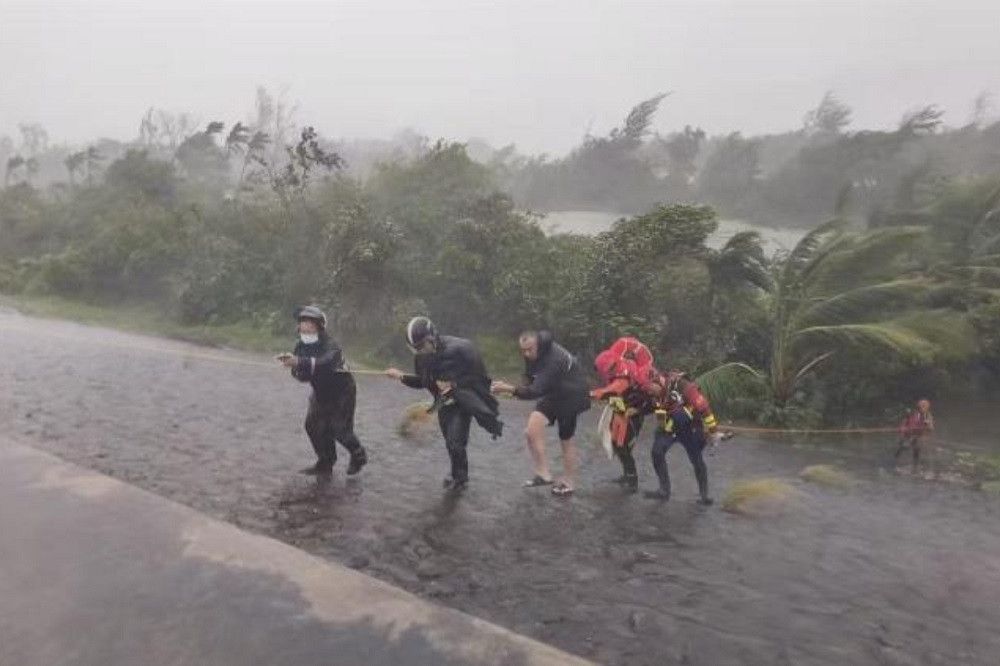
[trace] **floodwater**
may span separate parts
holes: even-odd
[[[797,492],[777,510],[753,518],[695,505],[695,485],[683,450],[670,452],[676,498],[667,504],[627,495],[608,481],[617,471],[590,442],[596,412],[584,421],[583,477],[577,496],[567,500],[519,484],[530,474],[519,431],[528,406],[503,402],[509,434],[495,443],[478,431],[471,445],[471,486],[461,497],[448,496],[439,487],[447,465],[444,448],[431,427],[410,441],[396,434],[398,415],[422,395],[379,377],[359,377],[358,431],[372,462],[356,480],[343,477],[343,456],[332,479],[324,482],[295,473],[313,458],[301,426],[308,391],[264,358],[0,312],[0,428],[11,437],[249,529],[275,538],[599,662],[632,666],[674,664],[1000,664],[1000,500],[958,485],[876,472],[891,442],[875,439],[816,447],[738,437],[708,461],[716,497],[737,480],[765,476],[787,479]],[[840,464],[859,480],[850,490],[825,488],[797,481],[800,469],[815,462]],[[643,485],[652,487],[647,438],[640,454]]]
[[[719,220],[717,230],[710,235],[706,241],[707,246],[714,249],[720,249],[734,234],[744,231],[756,231],[760,233],[765,251],[769,256],[779,251],[790,251],[808,230],[796,228],[776,228],[763,226],[740,220]],[[588,235],[594,235],[610,229],[615,221],[629,216],[615,213],[588,211],[554,211],[546,214],[541,221],[542,227],[550,233],[572,233]]]

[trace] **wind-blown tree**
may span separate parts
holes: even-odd
[[[906,113],[900,121],[898,132],[905,137],[909,137],[933,134],[941,125],[944,111],[935,105],[929,105]]]
[[[1000,185],[985,181],[972,188],[965,206],[965,215],[951,220],[959,233],[953,245],[952,258],[957,265],[968,272],[975,268],[983,269],[978,271],[979,276],[984,278],[992,275],[1000,287]],[[986,188],[990,188],[984,195],[978,193]]]
[[[4,186],[5,188],[9,186],[13,176],[26,165],[26,161],[19,153],[8,158],[5,169],[4,180]]]
[[[764,357],[760,350],[767,347],[767,339],[762,333],[761,321],[767,294],[773,287],[770,263],[761,244],[759,232],[745,231],[733,235],[720,250],[709,249],[703,254],[708,276],[704,301],[708,307],[706,329],[697,338],[697,344],[690,352],[694,365],[687,366],[693,371],[705,370],[739,353],[748,354],[744,360],[758,364]]]
[[[92,186],[99,163],[105,159],[96,146],[90,146],[84,150],[71,153],[65,158],[63,163],[67,170],[70,180],[70,185],[76,185],[76,174],[84,169],[86,173],[86,178],[88,186]]]
[[[765,291],[770,291],[774,285],[768,262],[763,249],[761,234],[756,231],[742,231],[733,235],[720,250],[710,252],[708,259],[708,266],[710,282],[708,300],[710,305],[714,306],[719,293],[740,293],[744,287],[755,287]]]
[[[111,163],[105,173],[105,183],[119,194],[126,197],[139,198],[168,205],[173,203],[177,194],[178,180],[175,169],[172,163],[149,157],[147,150],[128,150],[124,156]]]
[[[512,185],[520,206],[547,211],[563,209],[638,212],[647,210],[664,198],[664,182],[653,173],[642,153],[644,142],[649,135],[654,114],[667,93],[663,93],[643,101],[633,107],[620,127],[613,128],[606,136],[587,135],[581,144],[564,158],[551,161],[544,158],[527,160]]]
[[[965,310],[978,333],[981,343],[980,369],[986,368],[992,372],[994,382],[1000,375],[1000,304],[1000,184],[995,178],[967,181],[960,181],[949,184],[944,192],[928,205],[916,211],[904,211],[886,220],[916,221],[928,225],[935,239],[932,272],[956,286],[947,299],[950,306]]]
[[[203,131],[195,133],[185,138],[175,152],[175,157],[184,174],[190,181],[216,189],[221,188],[228,178],[228,152],[217,144],[215,137],[223,132],[225,124],[217,120],[208,123]]]
[[[718,142],[709,154],[698,178],[698,193],[703,199],[721,207],[725,213],[743,214],[742,208],[756,195],[760,182],[760,141],[745,138],[738,132],[734,132]]]
[[[457,332],[494,331],[498,334],[513,334],[527,322],[537,321],[542,304],[538,288],[549,281],[546,236],[533,217],[517,212],[508,196],[498,192],[475,201],[469,208],[465,217],[457,221],[445,237],[433,261],[437,269],[428,279],[425,298],[440,323]]]
[[[949,183],[926,205],[914,210],[904,209],[881,216],[876,222],[882,226],[896,226],[910,224],[926,225],[935,239],[933,259],[937,262],[936,270],[956,276],[987,278],[995,276],[1000,287],[1000,184],[995,177],[986,179],[962,180]]]
[[[86,159],[86,151],[79,151],[70,154],[65,158],[64,163],[68,173],[71,185],[75,185],[75,177],[77,172],[84,166]]]
[[[709,278],[706,262],[709,252],[704,242],[718,225],[715,213],[710,207],[675,204],[655,208],[646,214],[622,219],[583,248],[588,260],[582,274],[572,283],[564,298],[577,311],[572,324],[559,334],[583,354],[593,354],[605,343],[622,334],[636,335],[657,349],[675,351],[700,336],[710,318],[709,304],[706,297]]]
[[[774,287],[769,296],[767,325],[772,336],[768,367],[759,369],[742,362],[729,362],[702,375],[699,380],[710,395],[723,401],[735,398],[740,391],[755,390],[764,396],[766,407],[757,414],[765,422],[792,423],[815,420],[819,416],[805,408],[806,397],[802,390],[806,383],[831,363],[849,363],[852,354],[876,351],[883,357],[906,363],[921,363],[971,355],[975,349],[974,333],[969,323],[956,311],[933,308],[935,298],[952,287],[920,273],[919,249],[928,236],[925,228],[897,227],[865,232],[851,231],[838,219],[807,234],[788,255],[778,260],[773,271]]]
[[[840,134],[851,123],[852,110],[835,96],[832,91],[827,91],[817,107],[806,114],[803,120],[803,129],[808,135],[833,136]]]
[[[666,137],[657,136],[649,143],[648,152],[652,153],[651,157],[658,157],[661,164],[659,171],[666,170],[665,185],[667,194],[673,200],[687,200],[691,198],[691,190],[698,167],[697,161],[706,137],[705,130],[687,125],[683,130],[672,133]]]
[[[19,129],[22,135],[22,151],[31,157],[36,157],[46,151],[49,145],[49,137],[48,133],[43,126],[37,123],[23,123],[19,125]]]
[[[444,238],[458,221],[467,217],[469,211],[476,201],[493,193],[494,189],[489,169],[469,158],[462,144],[438,141],[427,153],[408,161],[380,164],[365,186],[373,201],[378,214],[391,220],[401,228],[411,249],[411,269],[418,275],[427,270],[427,258],[436,253]]]
[[[324,149],[320,144],[319,133],[311,126],[306,126],[301,130],[299,140],[293,145],[286,146],[287,161],[282,168],[271,173],[272,187],[286,204],[295,196],[301,196],[318,174],[341,170],[345,165],[344,161],[338,153]]]

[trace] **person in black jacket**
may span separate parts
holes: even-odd
[[[301,382],[309,382],[313,388],[305,421],[305,429],[317,456],[316,464],[301,471],[306,474],[329,475],[337,459],[336,442],[340,442],[351,454],[347,475],[356,475],[367,462],[367,455],[354,432],[354,420],[356,400],[356,385],[352,374],[348,371],[341,348],[329,336],[326,330],[327,316],[316,306],[305,306],[297,310],[295,314],[298,324],[299,339],[292,353],[281,354],[278,359],[291,370],[292,376]]]
[[[590,408],[589,388],[585,373],[575,357],[554,341],[550,331],[525,331],[519,338],[520,351],[525,361],[525,383],[516,387],[501,381],[494,382],[492,388],[494,393],[508,393],[519,399],[537,400],[534,411],[529,416],[525,434],[534,469],[534,477],[524,484],[528,487],[547,485],[554,483],[547,463],[544,427],[557,424],[563,455],[564,474],[553,486],[552,493],[556,495],[569,495],[573,493],[577,476],[578,454],[573,438],[575,433],[578,415]]]
[[[415,354],[414,374],[406,374],[395,368],[387,368],[385,374],[411,388],[428,390],[435,400],[431,409],[437,412],[439,424],[451,462],[451,472],[442,485],[447,489],[457,491],[464,489],[468,482],[468,467],[467,446],[473,419],[496,439],[502,434],[503,425],[498,416],[498,402],[490,391],[490,380],[482,357],[472,342],[467,339],[439,334],[433,323],[426,316],[412,318],[406,329],[407,344]]]

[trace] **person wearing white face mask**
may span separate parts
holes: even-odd
[[[354,420],[356,400],[356,384],[346,365],[342,350],[326,331],[327,317],[317,306],[303,306],[294,313],[298,324],[299,339],[292,353],[281,354],[278,358],[300,382],[309,382],[313,389],[305,422],[305,428],[317,456],[316,464],[301,471],[306,474],[329,475],[337,459],[336,442],[340,442],[351,454],[347,475],[356,475],[367,462],[367,455],[354,432]]]

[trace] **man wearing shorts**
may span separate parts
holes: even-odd
[[[578,415],[590,408],[589,390],[586,376],[576,358],[554,340],[551,331],[525,331],[519,338],[520,351],[525,361],[525,383],[517,387],[498,380],[492,384],[494,393],[508,393],[519,399],[538,401],[529,417],[525,431],[527,446],[532,459],[535,476],[524,484],[529,487],[553,484],[547,461],[544,427],[556,424],[562,448],[564,473],[553,486],[552,493],[561,496],[571,495],[574,491],[577,476],[578,454],[574,440]]]

